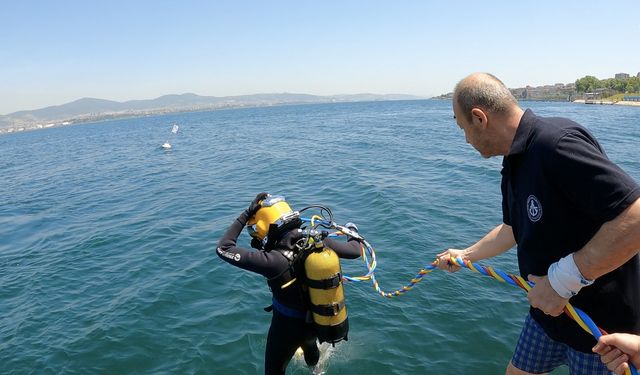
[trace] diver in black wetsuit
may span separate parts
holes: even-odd
[[[298,276],[303,265],[295,259],[299,248],[296,244],[303,238],[302,222],[297,212],[280,212],[276,210],[271,214],[270,223],[255,222],[256,213],[263,207],[276,207],[274,202],[284,202],[282,197],[272,197],[266,193],[259,193],[252,202],[248,209],[241,213],[219,241],[217,253],[220,258],[236,266],[265,276],[272,293],[272,306],[267,311],[273,310],[272,320],[268,335],[265,356],[265,374],[284,374],[288,364],[298,347],[302,347],[306,364],[313,367],[319,361],[319,352],[316,342],[317,337],[313,322],[307,318],[308,308],[307,293],[301,282],[294,282],[283,288],[282,286]],[[339,257],[352,259],[359,258],[361,251],[361,242],[350,237],[346,242],[325,237],[323,244],[334,250]],[[251,244],[257,251],[248,250],[237,246],[237,238],[247,224],[253,238]],[[357,232],[357,227],[349,222],[345,227]]]

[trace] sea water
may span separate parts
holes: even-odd
[[[0,136],[0,373],[29,374],[261,374],[270,315],[262,310],[271,301],[264,278],[229,265],[215,255],[216,241],[259,191],[284,195],[296,210],[314,203],[330,207],[337,223],[355,222],[376,251],[378,263],[376,275],[382,289],[390,292],[403,286],[442,249],[467,247],[501,221],[500,158],[482,159],[466,140],[453,120],[450,101],[408,101],[299,105],[173,114],[62,127]],[[321,372],[328,374],[495,374],[504,373],[528,308],[525,292],[465,269],[453,274],[435,270],[404,296],[388,299],[377,295],[370,282],[345,285],[350,327],[349,338],[325,353]],[[585,125],[599,138],[609,157],[639,181],[640,108],[562,103],[521,103],[540,115],[569,117]],[[514,273],[518,272],[513,250],[482,263]],[[345,260],[341,263],[345,273],[354,277],[367,272],[361,260]],[[160,148],[175,122],[181,126],[169,152]],[[294,359],[289,366],[289,374],[309,374],[302,361]],[[244,232],[238,242],[248,247],[249,237]]]

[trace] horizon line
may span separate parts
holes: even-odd
[[[259,92],[247,94],[229,95],[218,96],[210,95],[202,95],[192,92],[186,92],[179,94],[163,94],[156,97],[144,99],[129,99],[121,101],[117,100],[86,96],[59,104],[55,104],[34,108],[14,111],[4,114],[0,114],[0,116],[9,116],[21,112],[28,112],[63,106],[69,104],[82,100],[88,99],[108,101],[121,104],[134,101],[151,101],[170,96],[176,96],[193,95],[208,98],[223,98],[249,96],[260,95],[280,95],[284,94],[293,95],[306,95],[318,97],[354,96],[361,95],[369,95],[388,96],[395,95],[410,96],[422,99],[430,99],[435,96],[426,96],[401,93],[389,93],[381,94],[370,92],[363,92],[351,94],[332,94],[326,95],[312,94],[301,92],[285,92]]]

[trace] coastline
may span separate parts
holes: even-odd
[[[609,105],[631,106],[636,106],[640,107],[640,102],[634,101],[619,101],[615,102],[602,100],[594,100],[593,104],[592,102],[587,104]],[[583,99],[578,99],[573,101],[573,103],[584,104],[585,104],[585,100]]]
[[[339,103],[349,103],[406,100],[430,100],[430,98],[410,97],[411,96],[402,97],[389,95],[361,94],[346,96],[312,96],[311,100],[300,99],[295,95],[307,95],[305,94],[256,94],[236,97],[237,98],[248,97],[244,102],[238,99],[230,99],[221,103],[198,104],[188,105],[183,104],[171,106],[142,109],[109,110],[94,112],[87,110],[80,114],[71,114],[64,116],[33,116],[28,113],[44,110],[23,111],[15,113],[21,113],[21,117],[17,119],[10,118],[14,114],[0,115],[0,135],[48,128],[83,124],[132,118],[136,118],[178,113],[189,113],[207,111],[227,110],[294,105],[305,105]],[[277,95],[287,95],[294,97],[290,100],[281,98]],[[46,109],[64,107],[78,102],[64,104],[66,105],[44,108]],[[178,96],[192,95],[201,98],[208,98],[198,96],[194,94],[183,94]],[[86,99],[100,101],[102,99]],[[271,95],[276,98],[270,99]]]
[[[0,127],[0,135],[43,129],[48,128],[90,123],[131,118],[154,116],[173,113],[185,113],[216,110],[230,110],[237,109],[262,107],[266,105],[227,105],[227,106],[196,108],[164,109],[141,111],[127,111],[112,113],[95,114],[84,116],[80,116],[62,121],[58,120],[48,121],[44,124],[35,123],[17,124],[13,126],[5,127]],[[587,104],[604,105],[612,105],[640,107],[640,102],[636,101],[619,101],[615,102],[602,100],[598,100]],[[324,102],[318,103],[284,103],[270,104],[265,106],[275,106],[297,104],[327,104]],[[576,99],[571,103],[580,104],[585,104],[585,99]],[[445,98],[430,98],[425,100],[441,100]]]

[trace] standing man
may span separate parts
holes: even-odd
[[[508,88],[496,76],[476,72],[457,83],[453,97],[454,118],[470,144],[485,158],[502,155],[503,163],[501,187],[503,222],[474,244],[463,250],[449,249],[437,256],[438,268],[456,271],[460,268],[449,261],[450,257],[459,257],[474,262],[500,254],[516,245],[520,274],[536,284],[527,295],[531,306],[506,374],[538,374],[547,373],[562,365],[568,365],[572,374],[610,374],[598,355],[591,352],[596,340],[561,312],[568,302],[584,311],[606,332],[640,333],[640,222],[640,186],[620,168],[608,159],[599,143],[584,127],[568,119],[539,117],[530,110],[522,110]]]

